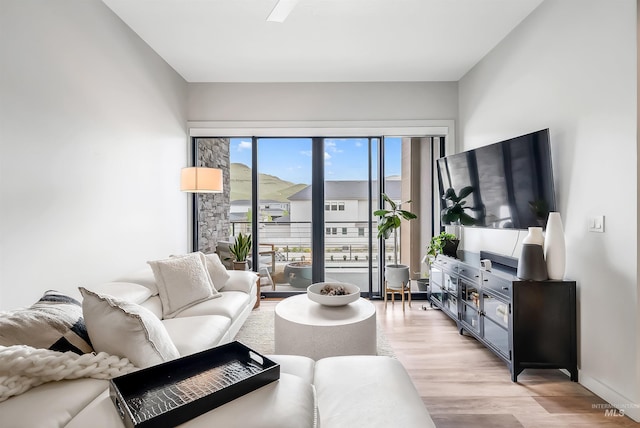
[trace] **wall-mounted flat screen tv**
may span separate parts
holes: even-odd
[[[456,224],[478,227],[508,229],[524,229],[537,226],[545,227],[549,211],[556,211],[556,206],[549,138],[549,130],[545,129],[479,148],[438,159],[437,164],[441,202],[441,221],[443,225]]]

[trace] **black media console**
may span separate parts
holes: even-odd
[[[431,266],[429,292],[431,304],[439,308],[455,321],[461,335],[465,331],[477,339],[504,361],[510,369],[512,381],[516,382],[519,374],[526,368],[567,369],[572,381],[578,381],[577,360],[576,313],[576,281],[532,281],[520,280],[515,276],[517,259],[486,252],[476,253],[458,252],[458,258],[439,255]],[[492,260],[491,271],[480,269],[480,258]]]

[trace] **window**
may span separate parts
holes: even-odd
[[[345,211],[345,202],[331,201],[326,201],[324,207],[325,207],[325,211]]]
[[[331,138],[263,137],[203,138],[192,138],[194,158],[191,163],[229,169],[229,186],[222,195],[198,195],[190,197],[193,214],[192,221],[194,249],[213,252],[216,244],[242,232],[256,235],[256,242],[274,246],[277,264],[271,273],[272,291],[279,293],[299,293],[279,286],[288,284],[289,275],[284,275],[284,268],[305,256],[307,261],[313,256],[312,280],[318,282],[343,275],[374,296],[380,295],[384,277],[381,265],[390,253],[403,253],[407,263],[415,261],[410,249],[411,223],[404,223],[398,234],[398,246],[391,240],[379,241],[374,230],[376,218],[371,213],[381,206],[378,199],[381,190],[400,201],[403,189],[402,184],[403,153],[423,155],[430,160],[431,146],[413,138],[395,137]],[[284,182],[295,183],[306,187],[290,186],[296,197],[280,191],[279,185]],[[283,153],[292,154],[286,164],[297,165],[289,171],[283,168]],[[324,186],[323,192],[313,192],[313,186]],[[228,210],[228,216],[218,216],[219,210]],[[419,156],[407,156],[407,159],[423,159]],[[325,200],[317,200],[318,194],[322,194]],[[229,163],[217,162],[228,157]],[[258,205],[257,213],[250,207]],[[323,219],[314,223],[313,218]],[[386,246],[378,248],[383,241]]]

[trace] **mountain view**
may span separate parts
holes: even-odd
[[[297,184],[283,180],[275,176],[266,174],[259,174],[260,200],[273,200],[281,202],[288,202],[288,197],[306,187],[306,184]],[[231,163],[230,177],[231,181],[231,193],[230,198],[232,201],[237,200],[251,200],[251,168],[244,164],[240,163]]]

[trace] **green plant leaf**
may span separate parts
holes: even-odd
[[[468,226],[474,225],[475,223],[475,219],[469,215],[463,212],[460,215],[460,221],[463,225]]]
[[[416,219],[417,217],[417,215],[405,210],[398,210],[399,214],[405,219],[408,220]]]
[[[458,198],[459,201],[465,198],[474,191],[472,186],[466,186],[461,189],[459,193]]]
[[[397,209],[395,202],[390,199],[386,194],[382,193],[383,200],[387,202],[391,207],[393,212],[394,211]]]
[[[456,194],[454,189],[452,188],[448,188],[445,192],[443,199],[451,199],[456,197]]]

